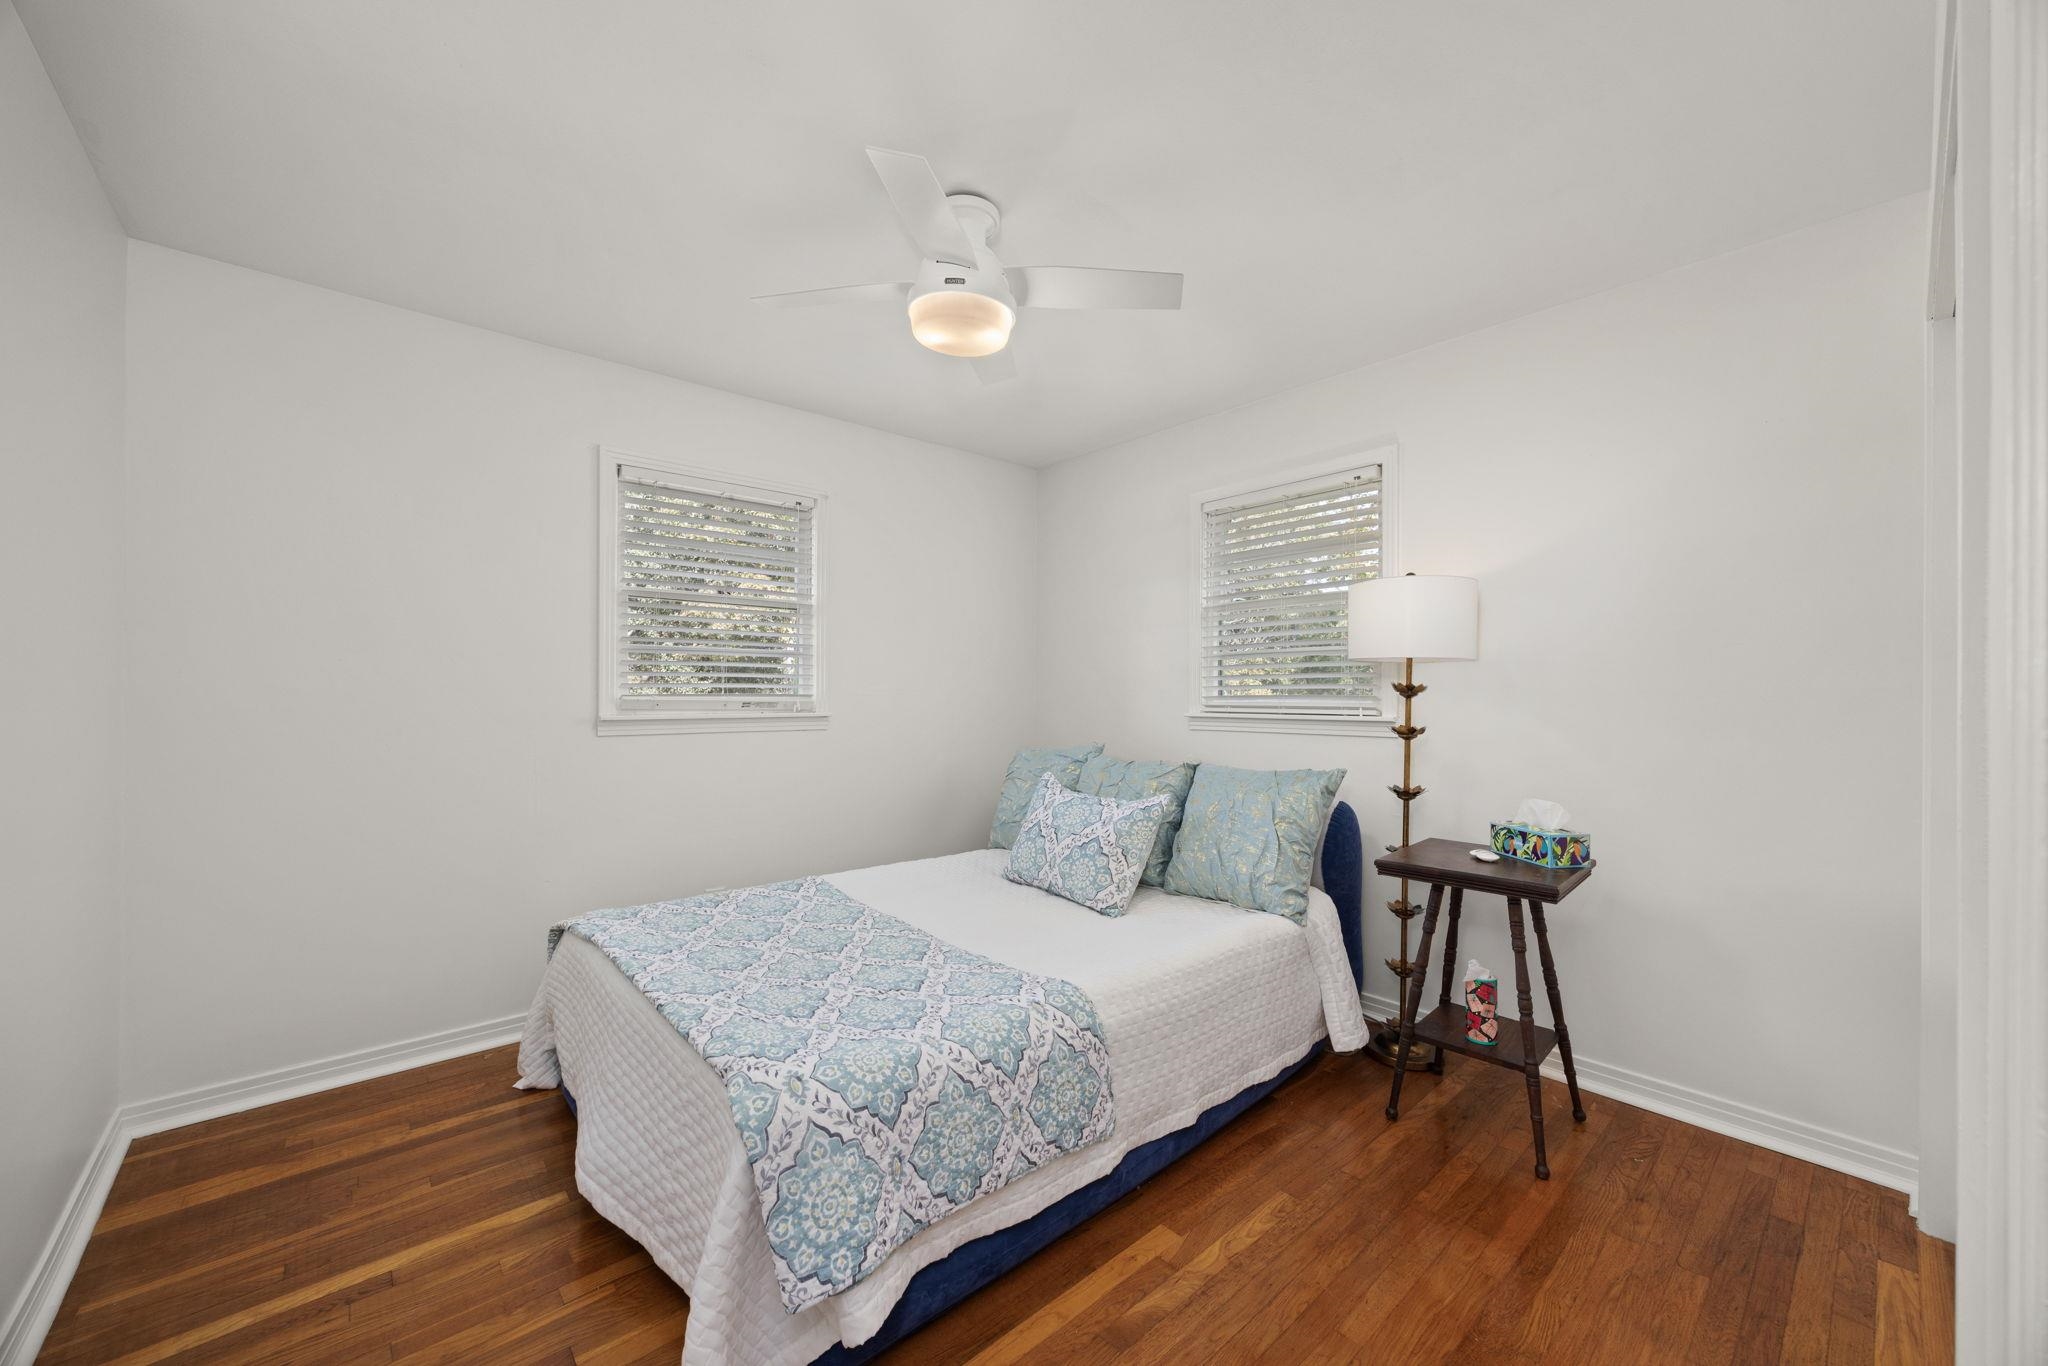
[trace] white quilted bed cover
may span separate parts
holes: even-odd
[[[567,1085],[578,1101],[577,1184],[595,1210],[635,1238],[691,1298],[684,1366],[763,1366],[808,1362],[839,1341],[858,1346],[879,1328],[916,1272],[967,1242],[1016,1223],[1112,1170],[1129,1150],[1192,1123],[1205,1109],[1276,1075],[1326,1035],[1340,1052],[1362,1046],[1366,1032],[1332,901],[1314,888],[1307,925],[1142,886],[1124,916],[1112,919],[1001,878],[1007,851],[996,849],[835,874],[828,878],[850,896],[968,950],[1076,984],[1095,1001],[1110,1052],[1116,1123],[1113,1137],[1050,1163],[909,1239],[866,1279],[838,1296],[793,1315],[783,1309],[751,1176],[723,1086],[709,1066],[600,950],[575,935],[563,936],[530,1010],[519,1059],[522,1087]]]

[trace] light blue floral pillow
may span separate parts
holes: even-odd
[[[1073,786],[1077,791],[1124,800],[1136,800],[1163,794],[1169,797],[1167,810],[1141,879],[1147,885],[1159,885],[1167,868],[1197,765],[1190,763],[1117,759],[1099,754],[1085,761]]]
[[[1040,774],[1051,772],[1064,787],[1074,788],[1084,762],[1100,754],[1103,746],[1099,743],[1084,746],[1029,748],[1018,751],[1010,762],[998,800],[990,833],[989,848],[1011,848]]]
[[[1014,882],[1038,887],[1108,916],[1120,916],[1134,893],[1164,817],[1169,798],[1164,793],[1132,802],[1071,791],[1048,772],[1040,777],[1013,844],[1003,876]]]
[[[1305,920],[1315,854],[1345,770],[1253,771],[1203,763],[1196,772],[1162,886],[1169,892],[1218,900],[1300,921]]]

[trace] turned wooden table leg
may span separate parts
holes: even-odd
[[[1528,1093],[1535,1152],[1535,1173],[1538,1179],[1549,1179],[1540,1084],[1540,1061],[1531,1045],[1534,1026],[1533,999],[1527,962],[1522,901],[1511,896],[1507,902],[1516,977],[1516,987],[1521,1026],[1522,1065]]]
[[[1457,948],[1464,888],[1452,888],[1449,893],[1447,910],[1446,935],[1438,1006],[1446,1007],[1450,1004],[1452,988],[1457,979]],[[1429,1070],[1440,1075],[1444,1070],[1445,1050],[1440,1046],[1435,1049]]]
[[[1584,1122],[1586,1117],[1581,1098],[1552,952],[1548,941],[1545,911],[1541,905],[1532,903],[1530,908],[1537,940],[1541,967],[1559,1048],[1566,1077],[1575,1121]]]
[[[1425,912],[1420,951],[1414,962],[1420,977],[1411,983],[1403,993],[1405,1003],[1400,1024],[1400,1036],[1388,1103],[1385,1113],[1389,1121],[1398,1118],[1399,1098],[1414,1038],[1414,1025],[1418,999],[1426,982],[1426,969],[1444,890],[1441,885],[1432,885]]]

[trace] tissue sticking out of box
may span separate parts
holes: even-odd
[[[1514,822],[1544,830],[1564,831],[1569,829],[1570,813],[1561,804],[1543,799],[1527,798],[1522,800],[1514,817]]]
[[[1496,981],[1495,975],[1490,972],[1476,959],[1468,960],[1464,981],[1468,984],[1477,981]]]

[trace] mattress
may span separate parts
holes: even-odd
[[[578,1099],[577,1187],[598,1212],[634,1237],[691,1297],[684,1366],[743,1366],[808,1362],[837,1342],[858,1345],[877,1331],[915,1273],[966,1242],[1015,1224],[1110,1171],[1132,1148],[1192,1123],[1205,1109],[1279,1073],[1324,1037],[1339,1051],[1361,1047],[1366,1032],[1333,903],[1314,889],[1306,924],[1142,886],[1124,916],[1109,918],[1000,877],[1007,851],[988,850],[832,875],[828,880],[852,897],[972,952],[1076,984],[1094,1001],[1108,1042],[1117,1126],[1111,1138],[1056,1160],[910,1238],[861,1283],[797,1314],[784,1313],[752,1180],[723,1087],[710,1067],[596,946],[567,935],[545,969],[519,1052],[522,1087],[566,1085]]]

